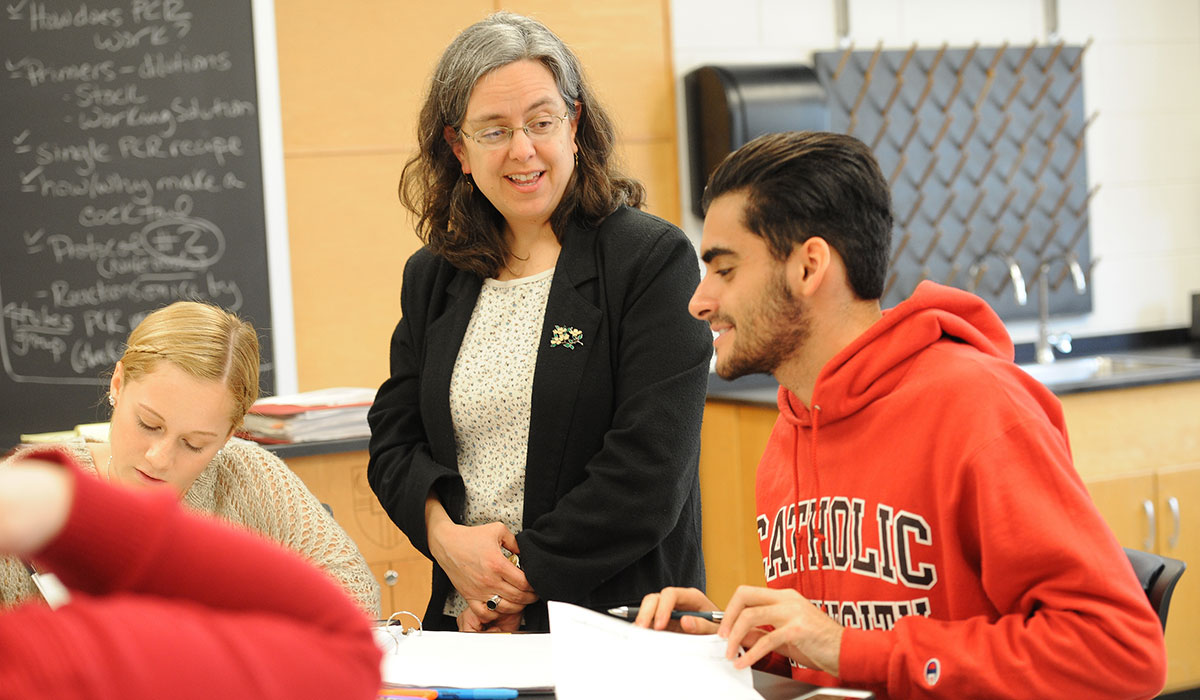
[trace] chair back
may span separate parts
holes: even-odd
[[[1159,616],[1164,632],[1166,625],[1169,607],[1173,591],[1179,579],[1186,569],[1186,563],[1180,560],[1140,550],[1124,548],[1137,577],[1149,601]]]

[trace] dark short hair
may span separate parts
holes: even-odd
[[[418,121],[418,151],[404,166],[399,186],[400,201],[417,217],[416,233],[427,246],[455,266],[487,277],[499,273],[510,252],[505,238],[503,217],[482,193],[471,186],[443,133],[446,125],[458,130],[464,121],[471,92],[480,78],[495,70],[521,60],[536,60],[550,71],[571,118],[579,117],[576,137],[578,159],[571,179],[549,222],[560,239],[570,220],[589,228],[596,225],[623,204],[640,207],[646,193],[641,183],[622,174],[613,162],[616,137],[614,124],[587,82],[576,54],[556,35],[537,20],[507,12],[497,12],[461,32],[445,50],[434,71]]]
[[[762,135],[728,155],[714,171],[703,194],[702,208],[705,213],[713,200],[727,193],[744,192],[747,200],[741,219],[748,230],[764,238],[776,259],[787,259],[795,245],[815,236],[824,239],[843,258],[852,290],[861,299],[879,299],[883,296],[893,224],[888,184],[868,146],[852,136],[826,132],[786,132]]]

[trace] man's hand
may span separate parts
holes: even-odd
[[[776,651],[810,668],[816,668],[837,676],[843,627],[793,589],[778,590],[759,587],[740,586],[731,599],[717,634],[728,641],[726,657],[735,660],[735,667],[744,668],[752,665],[772,651]],[[737,655],[745,647],[745,654]]]
[[[671,620],[672,610],[713,611],[720,609],[700,591],[694,588],[667,587],[659,593],[652,593],[645,596],[640,604],[638,616],[633,623],[641,627],[660,630],[667,629],[696,634],[713,634],[717,629],[717,624],[695,617],[685,617],[680,620]]]

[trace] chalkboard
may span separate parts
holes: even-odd
[[[0,12],[0,210],[0,398],[0,450],[14,445],[20,433],[67,429],[78,423],[106,420],[106,377],[122,351],[127,334],[147,312],[180,299],[206,300],[237,312],[261,332],[264,390],[291,390],[295,380],[285,233],[281,235],[281,159],[271,6],[241,0],[6,0]],[[255,32],[270,37],[267,81],[256,64]]]

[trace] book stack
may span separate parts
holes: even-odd
[[[109,430],[110,424],[107,422],[76,425],[73,430],[20,434],[19,439],[21,444],[55,444],[69,441],[81,436],[87,442],[107,442],[109,438]]]
[[[376,393],[375,389],[352,387],[339,387],[266,398],[255,403],[244,419],[244,437],[263,443],[284,443],[337,440],[370,436],[367,415]]]

